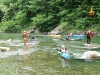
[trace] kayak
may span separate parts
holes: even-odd
[[[64,52],[60,54],[60,56],[66,59],[70,59],[70,55]]]
[[[83,40],[78,38],[79,39],[74,39],[70,38],[65,40],[76,41]]]
[[[55,38],[61,38],[61,35],[51,34],[49,34],[50,37]]]
[[[62,57],[66,59],[70,59],[70,55],[68,53],[64,52],[60,52],[60,50],[58,48],[57,51],[60,55]]]
[[[66,35],[63,37],[67,40],[71,40],[73,41],[76,40],[74,41],[80,40],[84,38],[84,35],[76,35],[68,36],[70,35]]]
[[[76,39],[83,39],[84,37],[84,35],[74,35],[72,36],[71,37],[71,38]]]
[[[9,51],[11,49],[8,47],[0,47],[0,50],[3,51]]]

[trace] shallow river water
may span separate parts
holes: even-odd
[[[0,51],[0,75],[100,75],[100,68],[99,63],[100,65],[100,60],[98,59],[97,59],[90,61],[86,61],[79,59],[73,59],[75,58],[68,60],[64,59],[61,57],[59,55],[56,50],[58,47],[58,49],[62,46],[60,45],[65,45],[69,52],[70,53],[76,58],[80,58],[84,52],[90,50],[83,45],[84,44],[86,43],[86,36],[83,40],[79,41],[69,41],[63,40],[59,38],[60,39],[55,39],[45,35],[34,34],[36,39],[32,41],[30,41],[30,39],[33,35],[33,34],[28,34],[27,37],[27,41],[26,45],[23,44],[22,35],[23,34],[9,33],[0,33],[0,47],[9,47],[10,49],[11,50],[7,52],[5,51]],[[94,35],[91,42],[95,44],[100,44],[99,37],[100,39],[100,36],[98,36]],[[93,50],[100,52],[100,48],[96,49],[90,49]]]

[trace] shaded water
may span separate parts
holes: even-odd
[[[6,47],[10,47],[10,51],[9,52],[1,51],[0,54],[0,75],[100,75],[99,73],[100,67],[99,69],[100,60],[94,60],[90,62],[86,62],[83,60],[72,59],[70,60],[66,60],[60,57],[56,50],[56,48],[60,48],[63,43],[67,48],[69,52],[70,53],[71,53],[76,57],[78,58],[79,57],[86,51],[89,49],[85,48],[84,48],[83,44],[86,42],[86,38],[80,41],[67,41],[59,39],[54,39],[47,36],[38,35],[34,34],[34,36],[37,38],[33,41],[30,41],[30,37],[31,38],[33,34],[28,34],[27,39],[27,44],[25,45],[23,45],[22,36],[21,34],[16,34],[0,33],[1,37],[0,35],[0,46]],[[99,37],[95,36],[94,36],[91,42],[94,43],[100,44]],[[7,41],[8,39],[12,39],[12,41]],[[96,51],[100,51],[100,49],[95,49]]]

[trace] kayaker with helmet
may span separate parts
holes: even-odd
[[[64,53],[68,53],[68,50],[64,47],[66,46],[62,45],[60,51],[61,53],[66,52]]]

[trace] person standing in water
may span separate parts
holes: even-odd
[[[91,40],[91,39],[93,36],[93,34],[91,30],[89,30],[86,32],[87,40],[87,44],[90,44]]]
[[[23,39],[24,45],[26,45],[26,41],[27,33],[25,30],[23,33]]]

